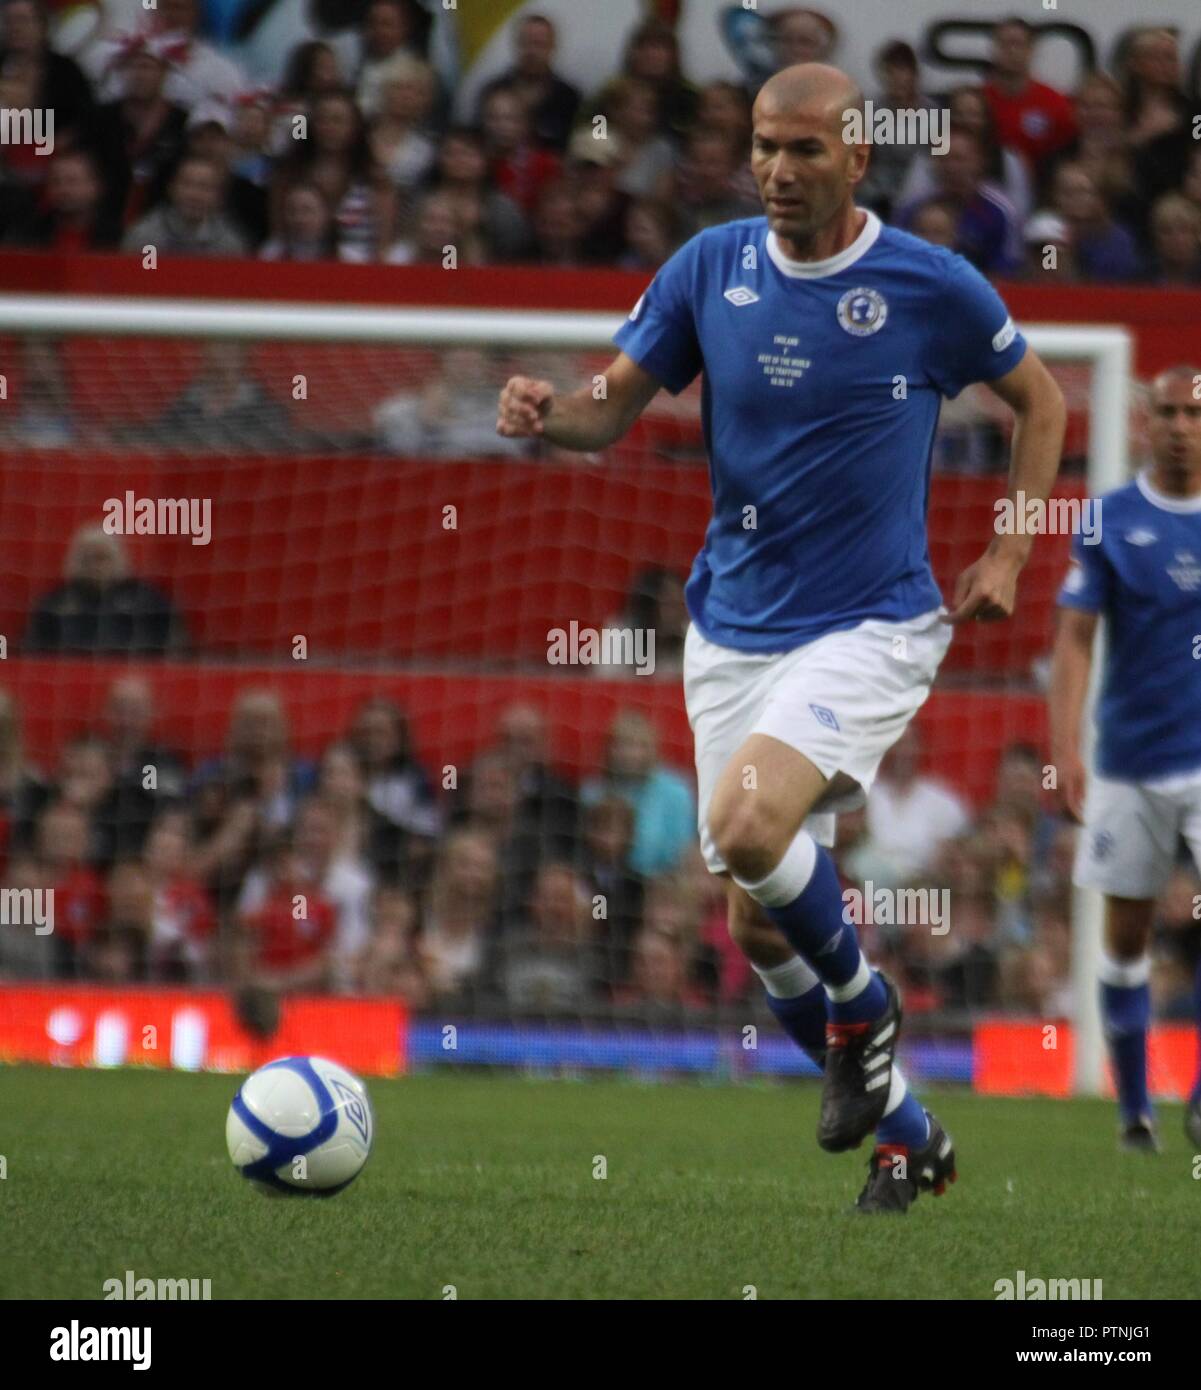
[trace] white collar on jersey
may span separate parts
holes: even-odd
[[[780,248],[774,231],[769,231],[766,240],[766,249],[771,260],[784,275],[793,278],[811,279],[827,277],[848,269],[864,256],[877,240],[883,228],[879,218],[871,210],[864,210],[866,217],[864,228],[853,243],[834,256],[820,261],[796,261],[786,257]]]
[[[1136,483],[1143,496],[1153,505],[1168,512],[1186,514],[1201,512],[1201,494],[1188,498],[1171,497],[1161,492],[1151,483],[1149,470],[1144,470],[1137,475]]]

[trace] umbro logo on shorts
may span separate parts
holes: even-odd
[[[740,307],[759,301],[759,296],[754,291],[744,286],[739,286],[724,291],[723,297],[736,307]]]
[[[840,731],[840,726],[834,713],[830,709],[811,703],[809,708],[820,723],[834,730]]]

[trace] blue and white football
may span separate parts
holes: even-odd
[[[226,1137],[229,1154],[239,1173],[265,1192],[276,1194],[328,1196],[342,1190],[359,1174],[370,1153],[375,1127],[366,1088],[358,1077],[327,1058],[298,1056],[277,1059],[250,1074],[234,1097],[227,1116]]]

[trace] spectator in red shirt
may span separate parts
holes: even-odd
[[[151,895],[149,930],[149,972],[152,979],[201,983],[207,976],[217,926],[213,902],[191,866],[192,849],[187,818],[183,812],[171,811],[160,815],[150,828],[141,860]]]
[[[983,88],[992,110],[1000,143],[1023,153],[1036,170],[1048,158],[1076,138],[1077,129],[1072,103],[1063,93],[1032,78],[1033,30],[1025,20],[1015,17],[1001,21],[994,29],[992,75]]]
[[[125,984],[145,978],[148,949],[152,932],[153,896],[149,878],[143,866],[136,861],[127,860],[113,866],[105,881],[107,912],[103,923],[84,949],[84,974],[89,978],[117,984]]]
[[[274,848],[268,862],[269,881],[259,906],[241,914],[243,969],[253,986],[281,991],[326,990],[331,974],[331,948],[336,928],[336,911],[307,875],[290,839],[284,839]]]
[[[61,978],[73,978],[80,973],[81,953],[104,924],[106,912],[105,892],[100,877],[89,865],[89,827],[87,817],[82,810],[66,801],[58,801],[44,810],[38,820],[36,836],[37,886],[54,891],[54,972]]]
[[[530,117],[520,96],[512,88],[501,86],[489,92],[481,107],[482,120],[492,179],[500,191],[511,199],[527,216],[532,213],[543,190],[560,176],[563,164],[557,155],[538,146],[531,137]]]
[[[82,149],[64,149],[52,156],[37,211],[14,232],[12,239],[22,245],[71,253],[115,248],[120,242],[121,228],[114,213],[105,206],[105,189],[92,156]]]

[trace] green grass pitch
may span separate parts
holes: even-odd
[[[511,1074],[429,1075],[369,1083],[377,1120],[376,1151],[356,1184],[330,1201],[264,1198],[235,1174],[225,1152],[223,1120],[238,1078],[158,1072],[0,1068],[0,1147],[6,1175],[0,1183],[0,1297],[100,1299],[105,1278],[210,1278],[213,1298],[365,1298],[463,1298],[746,1298],[752,1285],[758,1298],[993,1298],[996,1279],[1017,1277],[1102,1279],[1104,1298],[1197,1298],[1201,1293],[1197,1230],[1201,1191],[1177,1106],[1162,1108],[1165,1153],[1156,1159],[1116,1152],[1114,1109],[1104,1103],[987,1099],[949,1090],[928,1097],[955,1139],[961,1180],[942,1198],[922,1197],[906,1218],[866,1219],[847,1211],[863,1180],[866,1153],[825,1156],[814,1143],[817,1091],[813,1084],[711,1085],[525,1079]]]

